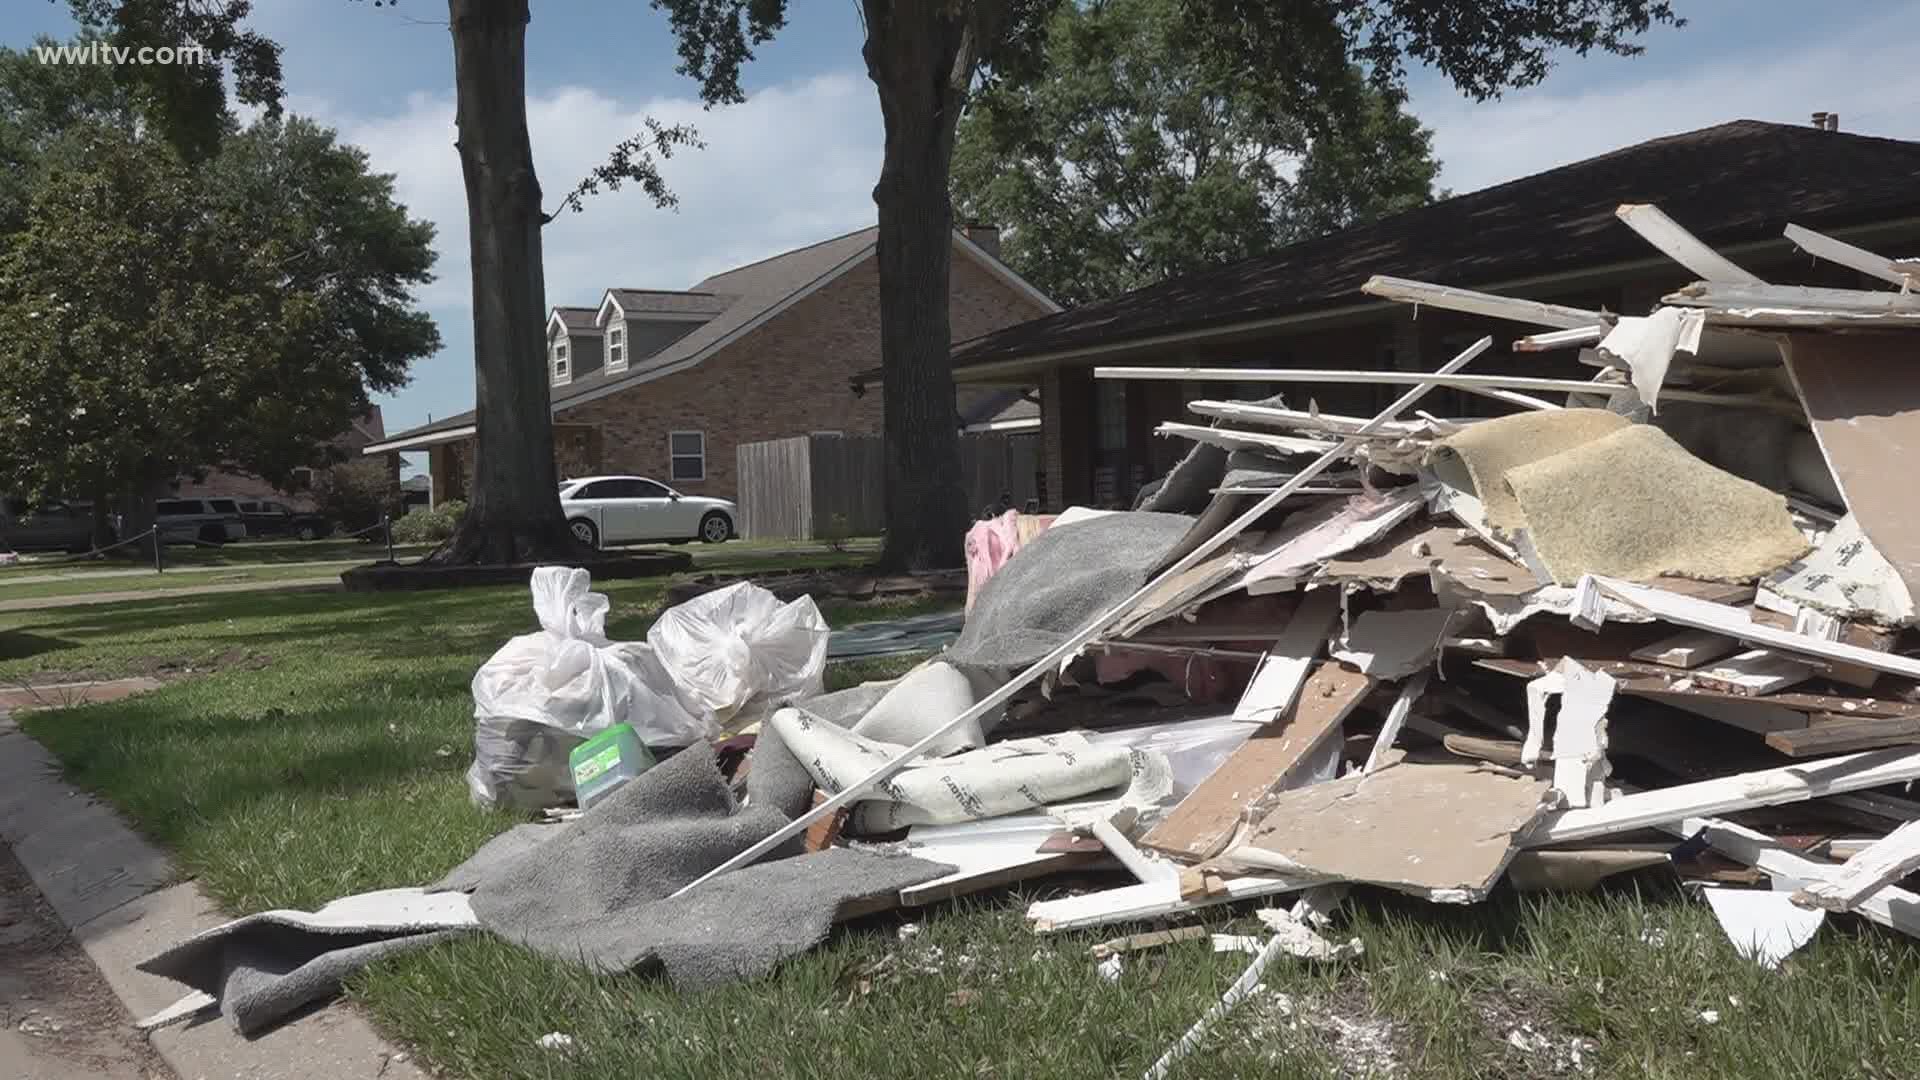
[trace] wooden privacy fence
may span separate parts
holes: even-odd
[[[810,435],[742,444],[736,450],[739,529],[743,538],[817,539],[842,531],[849,536],[877,535],[885,528],[883,442],[879,436]],[[976,515],[988,506],[998,506],[1005,492],[1019,508],[1037,496],[1041,441],[1037,432],[965,435],[961,437],[962,481],[968,493],[968,509]]]

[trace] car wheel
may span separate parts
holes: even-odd
[[[569,527],[574,537],[582,543],[589,547],[597,550],[599,546],[599,534],[597,528],[592,521],[584,518],[576,518],[569,521]]]
[[[297,527],[296,534],[298,539],[305,541],[310,541],[317,540],[320,534],[316,526],[310,523],[304,523]]]
[[[732,523],[725,514],[715,511],[703,516],[700,525],[700,539],[707,543],[719,543],[729,539],[732,534]]]
[[[221,526],[209,524],[201,527],[198,534],[199,540],[205,543],[216,545],[224,545],[227,541],[226,531]]]

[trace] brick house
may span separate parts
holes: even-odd
[[[688,494],[735,498],[735,449],[742,443],[813,433],[879,434],[883,423],[880,395],[851,396],[848,379],[881,360],[876,229],[866,228],[708,277],[684,291],[615,288],[605,291],[596,307],[558,307],[549,315],[545,364],[551,387],[556,462],[563,477],[607,473],[647,475]],[[950,312],[953,341],[977,337],[1060,309],[998,259],[998,230],[973,225],[954,233]],[[367,445],[365,454],[427,450],[435,500],[465,497],[472,475],[475,415],[466,411]],[[1010,421],[1032,404],[990,389],[967,392],[956,404],[956,423],[979,423],[981,403],[1003,402]]]
[[[1370,416],[1403,390],[1395,386],[1237,384],[1094,380],[1098,365],[1431,370],[1481,335],[1493,334],[1496,347],[1472,362],[1472,372],[1586,379],[1594,373],[1570,351],[1512,354],[1510,343],[1537,328],[1375,299],[1358,291],[1371,275],[1382,274],[1626,314],[1646,314],[1661,296],[1691,282],[1690,275],[1614,218],[1621,203],[1654,203],[1711,246],[1772,283],[1861,287],[1859,275],[1797,252],[1781,233],[1789,221],[1896,257],[1920,252],[1920,143],[1862,136],[1825,128],[1741,120],[1650,141],[1280,249],[1271,254],[1179,277],[961,343],[953,354],[959,387],[1036,390],[1041,403],[1046,506],[1129,505],[1142,485],[1165,473],[1189,443],[1152,434],[1163,420],[1193,420],[1184,403],[1195,398],[1265,397],[1283,388],[1290,404]],[[1442,416],[1496,415],[1511,408],[1461,390],[1429,394],[1425,407]]]
[[[261,477],[236,469],[213,469],[200,480],[186,475],[173,482],[173,494],[178,497],[226,497],[284,502],[299,509],[314,509],[313,492],[324,486],[329,468],[321,467],[296,470],[288,490],[283,491]],[[366,449],[385,440],[384,424],[380,406],[376,404],[331,441],[331,445],[349,455],[343,464],[358,468],[378,467],[387,471],[394,487],[398,491],[401,461],[398,453],[377,454]],[[377,462],[363,460],[368,455],[378,457]]]

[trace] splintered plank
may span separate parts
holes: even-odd
[[[1806,757],[1920,743],[1920,718],[1912,717],[1859,719],[1828,714],[1801,728],[1768,732],[1765,742],[1772,748],[1793,757]]]
[[[1263,725],[1142,839],[1141,846],[1189,860],[1208,858],[1225,848],[1244,812],[1269,794],[1283,788],[1318,748],[1337,736],[1344,718],[1366,697],[1375,680],[1331,662],[1322,662],[1311,672],[1293,703],[1272,722]]]
[[[1689,630],[1660,640],[1631,652],[1630,659],[1683,669],[1690,669],[1730,655],[1739,649],[1738,641],[1706,630]]]
[[[1808,665],[1761,649],[1754,649],[1741,653],[1694,673],[1695,683],[1706,688],[1746,696],[1759,696],[1771,694],[1809,679],[1815,670]]]
[[[1840,872],[1826,881],[1812,883],[1795,893],[1791,899],[1797,905],[1837,911],[1850,910],[1872,895],[1920,868],[1920,823],[1908,822],[1851,858]]]

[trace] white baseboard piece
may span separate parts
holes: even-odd
[[[1048,933],[1179,915],[1222,904],[1297,891],[1328,883],[1326,878],[1244,876],[1224,879],[1225,892],[1186,899],[1169,895],[1161,883],[1135,884],[1094,893],[1035,902],[1026,913],[1035,933]]]
[[[1681,820],[1767,806],[1778,805],[1920,779],[1920,751],[1905,747],[1850,754],[1621,796],[1602,805],[1559,812],[1544,819],[1525,840],[1528,847],[1590,839]]]
[[[1771,836],[1727,821],[1703,816],[1662,824],[1661,829],[1683,839],[1701,835],[1709,847],[1723,855],[1789,882],[1811,883],[1828,880],[1843,871],[1840,865],[1815,861],[1787,849]],[[1868,895],[1853,908],[1854,913],[1888,928],[1920,938],[1920,895],[1889,884]]]

